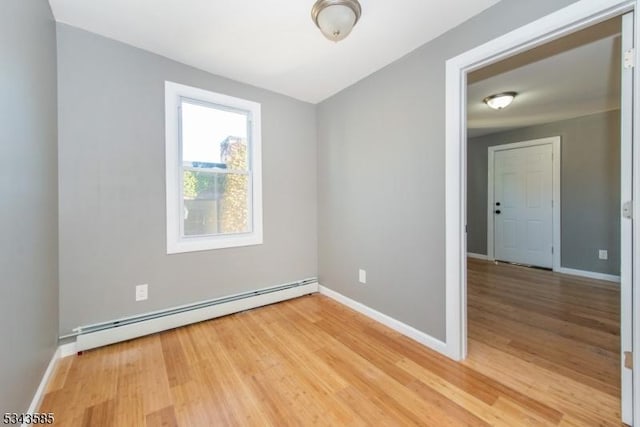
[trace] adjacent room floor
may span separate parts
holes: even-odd
[[[40,412],[55,412],[56,425],[117,426],[310,425],[426,425],[430,426],[533,425],[619,425],[618,288],[613,284],[506,265],[469,260],[469,359],[458,364],[321,295],[309,296],[106,347],[61,360],[50,383]]]
[[[468,311],[469,355],[465,365],[527,395],[563,415],[561,425],[620,425],[620,338],[619,334],[620,296],[618,284],[511,265],[470,259],[468,263]]]

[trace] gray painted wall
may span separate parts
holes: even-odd
[[[487,254],[487,177],[488,147],[492,146],[553,136],[561,136],[562,155],[561,190],[561,266],[569,268],[618,275],[620,270],[620,117],[619,110],[474,138],[468,140],[468,191],[467,195],[468,209],[468,251],[480,254]],[[609,257],[607,261],[598,259],[598,249],[607,249]]]
[[[60,333],[66,334],[74,327],[316,276],[317,272],[317,237],[316,106],[215,76],[136,48],[65,25],[58,24],[60,196]],[[264,245],[171,255],[166,255],[165,186],[164,85],[165,79],[259,102],[262,106],[264,227]],[[134,302],[134,285],[149,283],[149,301]]]
[[[3,0],[0,5],[0,159],[0,224],[2,237],[0,241],[0,269],[3,278],[0,287],[0,337],[3,348],[0,352],[0,414],[7,412],[26,412],[57,344],[58,304],[57,176],[56,55],[55,26],[48,2],[44,0]]]
[[[318,266],[320,282],[330,288],[404,322],[441,340],[445,337],[445,61],[450,58],[571,3],[567,0],[547,0],[532,2],[524,0],[505,0],[322,103],[318,107],[318,222],[319,233]],[[358,268],[366,268],[368,282],[365,286],[358,283]]]

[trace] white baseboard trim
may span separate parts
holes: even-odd
[[[61,351],[59,346],[53,354],[51,359],[36,391],[29,407],[26,413],[32,414],[37,412],[43,400],[48,383],[54,371],[57,362],[60,357]],[[31,424],[22,423],[23,427],[31,425]]]
[[[584,277],[594,279],[620,283],[620,276],[613,275],[595,272],[581,270],[562,267],[559,269],[555,270],[555,272],[565,274]]]
[[[349,298],[324,286],[320,285],[319,290],[320,294],[324,295],[392,329],[414,340],[423,345],[448,357],[451,357],[448,351],[446,343],[439,340],[402,322],[365,305]]]
[[[486,255],[474,253],[468,252],[467,255],[468,258],[471,258],[483,260],[488,260],[488,256]]]
[[[60,353],[59,358],[63,358],[77,354],[77,347],[76,342],[69,342],[71,343],[64,344],[59,346],[59,349]]]

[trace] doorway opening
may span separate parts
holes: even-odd
[[[473,177],[471,170],[467,176],[466,167],[470,159],[471,148],[466,146],[467,135],[464,126],[467,114],[464,107],[472,89],[466,89],[465,82],[473,83],[471,79],[472,74],[493,64],[504,63],[522,53],[596,25],[615,17],[621,16],[633,8],[636,2],[612,1],[598,3],[582,0],[558,12],[459,56],[447,62],[447,256],[447,346],[450,356],[463,360],[467,354],[467,311],[478,311],[477,302],[473,302],[470,288],[472,281],[498,274],[504,274],[511,286],[503,289],[491,288],[492,292],[501,292],[509,298],[520,292],[527,292],[527,280],[522,276],[533,274],[535,283],[544,283],[546,278],[536,275],[540,273],[561,276],[553,273],[524,270],[520,267],[497,265],[506,268],[497,273],[490,270],[494,263],[477,264],[481,261],[470,260],[470,270],[466,271],[466,257],[468,248],[471,255],[483,255],[488,259],[488,251],[483,254],[472,251],[473,242],[467,242],[465,231],[469,217],[469,232],[475,228],[474,220],[468,216],[466,196],[473,195],[466,190]],[[586,281],[593,289],[593,294],[606,300],[602,295],[618,286],[618,296],[611,300],[611,312],[598,319],[588,313],[583,313],[585,320],[584,324],[578,324],[576,335],[588,336],[587,323],[592,322],[606,324],[609,329],[592,333],[603,338],[607,331],[615,333],[617,319],[622,328],[619,339],[618,352],[613,359],[617,366],[621,382],[622,408],[618,405],[617,419],[631,424],[633,417],[633,381],[632,370],[624,370],[624,359],[636,359],[638,355],[624,354],[632,348],[632,299],[637,300],[639,294],[630,292],[634,284],[633,267],[638,265],[632,255],[633,246],[638,240],[637,230],[631,230],[632,221],[625,223],[625,216],[621,216],[624,200],[631,199],[631,194],[637,194],[637,186],[638,176],[632,174],[630,166],[633,162],[638,163],[638,153],[631,151],[633,141],[630,130],[634,122],[630,107],[637,106],[637,100],[630,95],[634,92],[632,78],[638,71],[634,69],[622,74],[622,85],[631,84],[622,90],[621,108],[619,118],[621,134],[617,140],[621,142],[617,158],[622,160],[618,182],[620,190],[617,203],[613,203],[612,209],[617,211],[618,229],[622,238],[610,248],[596,248],[596,262],[591,261],[592,247],[585,248],[590,251],[588,257],[576,250],[575,260],[581,258],[589,265],[595,265],[602,261],[615,261],[615,249],[618,248],[620,285],[609,282],[597,282],[592,279],[566,275],[567,280],[579,280],[580,284],[568,282],[554,289],[546,289],[546,295],[534,297],[526,304],[540,302],[534,298],[550,299],[554,296],[577,302],[580,287]],[[488,328],[482,331],[487,339],[506,347],[510,346],[512,351],[495,362],[514,361],[514,353],[527,351],[543,364],[543,369],[548,373],[550,369],[549,360],[540,357],[540,348],[558,346],[572,334],[566,320],[581,310],[575,306],[557,318],[549,320],[548,315],[558,307],[539,307],[540,311],[531,315],[541,324],[564,323],[565,327],[559,337],[549,337],[545,330],[537,335],[530,324],[521,331],[522,335],[529,335],[533,340],[526,349],[524,343],[503,337]],[[626,22],[621,29],[623,50],[630,42],[632,47],[637,35],[632,34],[636,19],[632,14],[622,19]],[[590,214],[589,210],[578,211],[571,220],[561,219],[563,235]],[[522,308],[510,306],[503,300],[484,303],[493,304],[492,309],[503,310],[508,314],[518,313]],[[567,370],[571,370],[570,364],[576,360],[571,352],[556,352],[563,367]],[[562,239],[562,252],[560,256],[560,265],[572,260],[572,255],[565,255],[572,246],[567,244],[567,239]],[[596,193],[595,189],[584,179],[576,192],[586,194]],[[576,372],[577,376],[570,378],[578,388],[585,386],[589,380],[577,377],[580,373]],[[525,362],[518,368],[523,371],[531,368],[532,358],[519,358]],[[562,210],[564,215],[568,192],[563,185],[562,196]],[[579,240],[593,230],[583,227],[577,234]],[[534,139],[532,135],[521,135],[521,139],[508,141],[512,143]],[[568,273],[580,272],[584,265],[569,267]],[[484,212],[489,215],[487,195],[481,198],[485,204]],[[563,164],[566,156],[565,138],[562,138]],[[597,112],[591,112],[586,115],[608,114],[610,109]],[[615,276],[616,269],[604,271],[604,275]],[[487,226],[488,216],[475,221]],[[611,376],[613,371],[602,371],[602,377]],[[562,281],[555,276],[552,281],[555,286]],[[603,344],[611,350],[613,339]],[[621,316],[615,313],[615,303],[619,306]],[[488,185],[487,171],[481,179]],[[588,74],[589,68],[579,70],[580,74]],[[564,120],[579,120],[583,117],[575,116]],[[566,179],[567,166],[562,173],[562,180]],[[594,154],[589,150],[583,149],[581,154]],[[528,382],[523,380],[523,384],[536,385],[536,381]],[[601,358],[595,364],[606,364]],[[614,255],[608,259],[603,259],[603,255]],[[544,286],[539,286],[535,291],[544,290]],[[593,389],[597,391],[598,385],[593,383]],[[577,80],[580,76],[574,73],[573,78]],[[508,91],[512,88],[501,88],[501,91]],[[508,134],[513,128],[502,131]],[[610,414],[616,416],[615,408]],[[584,397],[590,397],[588,390]],[[513,123],[505,123],[508,128]],[[527,127],[520,123],[519,128]],[[516,236],[524,233],[511,233]],[[629,233],[623,233],[626,227]],[[597,344],[592,342],[587,345]]]
[[[618,283],[620,272],[620,134],[621,16],[608,20],[520,54],[478,71],[484,78],[469,74],[467,106],[467,199],[473,199],[475,190],[486,199],[486,230],[467,229],[467,247],[486,255],[486,262],[475,259],[467,263],[467,324],[468,360],[477,363],[476,368],[490,376],[497,376],[495,361],[501,359],[500,370],[510,377],[531,385],[528,391],[543,403],[553,408],[560,399],[563,416],[570,420],[582,416],[599,423],[620,421],[620,291]],[[492,110],[481,101],[485,96],[507,90],[519,93],[512,104],[503,110]],[[480,162],[487,163],[487,178],[478,183],[473,181]],[[482,216],[478,204],[467,202],[467,224],[473,216]],[[572,400],[577,393],[583,401],[593,399],[586,409]],[[478,248],[478,233],[486,233],[486,248]],[[542,391],[556,386],[556,394],[552,399]],[[608,274],[614,282],[593,279]],[[519,387],[513,380],[503,378],[509,387]],[[542,267],[548,271],[533,270],[524,266]],[[606,260],[600,259],[601,250],[609,255]]]

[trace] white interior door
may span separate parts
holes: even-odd
[[[545,144],[497,151],[494,155],[494,188],[493,207],[495,260],[499,260],[549,268],[553,266],[553,144]]]
[[[634,41],[634,13],[629,13],[622,16],[622,55],[623,61],[621,81],[621,214],[621,286],[620,290],[621,298],[620,310],[621,314],[621,387],[622,421],[632,426],[634,416],[633,399],[634,401],[633,370],[624,363],[630,362],[633,349],[633,251],[633,224],[631,216],[626,214],[625,209],[630,205],[633,198],[633,99],[634,85],[632,67],[626,64],[625,54],[633,49]]]

